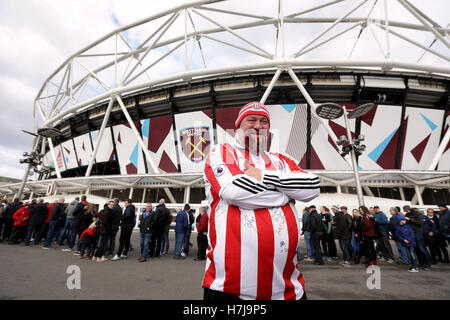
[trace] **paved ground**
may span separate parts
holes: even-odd
[[[201,286],[205,263],[193,261],[197,250],[195,233],[190,240],[194,245],[189,257],[184,260],[173,260],[171,256],[174,243],[174,234],[170,233],[171,247],[169,256],[165,256],[142,263],[136,261],[138,254],[136,250],[131,252],[128,259],[115,262],[107,261],[102,263],[79,259],[71,253],[62,252],[60,247],[56,246],[50,250],[44,250],[39,246],[26,247],[22,244],[14,246],[0,243],[0,299],[114,299],[202,299],[203,292]],[[328,262],[323,266],[315,266],[310,262],[300,261],[299,266],[304,275],[309,299],[400,299],[404,300],[417,299],[450,299],[450,264],[435,264],[431,270],[414,273],[407,272],[407,266],[393,264],[381,263],[381,289],[367,289],[367,281],[370,276],[363,265],[353,265],[349,268],[344,269],[335,262]],[[68,290],[66,283],[71,274],[65,273],[70,265],[78,265],[81,272],[81,290]],[[136,231],[132,238],[133,247],[138,248],[138,235]],[[304,254],[304,244],[302,240],[302,248]]]

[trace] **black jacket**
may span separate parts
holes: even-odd
[[[78,203],[77,203],[76,207],[73,213],[73,217],[72,222],[74,224],[81,224],[81,221],[84,214],[84,205],[80,202]]]
[[[156,208],[155,213],[157,217],[156,223],[156,227],[154,231],[157,233],[163,233],[165,228],[167,224],[170,224],[169,220],[171,221],[170,213],[165,204],[159,204]]]
[[[350,231],[352,223],[352,218],[350,214],[344,215],[344,213],[340,211],[338,212],[337,212],[335,216],[334,235],[335,238],[341,240],[348,240],[350,236]]]
[[[130,229],[134,228],[135,223],[136,211],[135,206],[131,204],[127,207],[126,207],[122,216],[122,224],[121,222],[122,229]]]
[[[4,216],[5,219],[12,219],[13,214],[22,207],[23,203],[21,202],[14,202],[9,205],[8,206],[5,211]]]
[[[38,204],[31,206],[30,205],[29,224],[32,225],[39,225],[44,224],[45,221],[48,216],[48,208],[45,204],[41,203],[42,204]]]
[[[122,218],[122,209],[119,205],[115,205],[112,210],[112,225],[113,229],[118,229],[118,228],[120,225]]]
[[[154,212],[148,216],[144,219],[143,220],[143,215],[140,215],[139,217],[139,221],[140,221],[138,226],[140,230],[141,233],[151,233],[154,231],[154,227],[156,223],[157,219],[155,212]]]
[[[312,210],[310,214],[310,227],[311,233],[315,233],[322,232],[322,219],[321,217],[316,210]]]
[[[51,213],[50,220],[51,221],[60,221],[60,222],[64,221],[65,217],[65,211],[63,205],[59,203],[56,203]]]
[[[414,209],[411,209],[411,212],[407,213],[405,216],[411,220],[407,220],[407,223],[411,228],[414,233],[422,233],[423,231],[423,226],[422,228],[423,222],[423,218],[421,213]]]
[[[112,229],[113,211],[108,207],[106,207],[103,211],[101,222],[101,234],[104,234],[111,233]]]

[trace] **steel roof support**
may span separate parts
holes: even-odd
[[[111,96],[108,107],[107,108],[102,123],[96,143],[91,157],[89,163],[85,176],[88,177],[90,176],[99,147],[102,140],[105,129],[110,117],[110,114],[115,100],[115,96]]]
[[[446,46],[450,49],[450,44],[434,27],[429,25],[426,20],[430,20],[427,16],[424,17],[423,13],[418,10],[407,1],[405,0],[398,0],[398,2],[402,5],[414,16],[422,23],[424,27],[430,31]]]
[[[316,105],[296,75],[294,71],[290,68],[289,68],[288,72],[291,77],[297,86],[308,103],[315,112],[316,108]],[[319,117],[319,119],[327,131],[337,148],[339,149],[339,146],[336,145],[336,141],[338,141],[338,139],[333,131],[325,120]],[[351,160],[349,159],[347,154],[344,158],[345,162],[346,161],[350,168],[352,168]]]
[[[436,167],[443,153],[450,140],[450,129],[448,129],[441,142],[428,168],[428,170],[434,170]]]
[[[341,17],[337,19],[327,28],[309,42],[302,48],[296,52],[292,57],[296,58],[307,48],[318,39],[323,36],[323,35],[329,31],[345,18],[348,16],[369,0],[363,0],[363,1],[349,11]]]

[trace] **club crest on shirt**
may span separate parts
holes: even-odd
[[[203,127],[193,127],[181,129],[180,132],[179,137],[181,145],[181,149],[184,155],[188,157],[188,159],[195,163],[201,162],[206,158],[210,148],[210,128],[205,126]]]

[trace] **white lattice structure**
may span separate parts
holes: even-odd
[[[274,88],[286,85],[297,86],[302,98],[314,111],[317,105],[307,87],[308,82],[298,75],[308,71],[347,72],[359,72],[366,75],[379,74],[419,78],[416,90],[437,91],[443,109],[448,110],[448,85],[450,73],[450,48],[449,25],[441,25],[414,6],[415,2],[406,0],[362,1],[343,0],[315,2],[307,7],[300,1],[196,1],[164,11],[115,30],[69,57],[45,80],[34,101],[34,126],[36,135],[39,128],[56,127],[64,134],[67,130],[66,122],[100,106],[105,107],[97,113],[101,118],[98,135],[84,178],[62,178],[58,165],[53,166],[59,192],[76,189],[81,192],[98,188],[144,187],[145,183],[163,185],[164,189],[173,186],[186,187],[188,193],[191,186],[202,183],[199,174],[161,174],[142,138],[129,111],[133,104],[128,103],[126,98],[163,89],[187,86],[209,80],[256,74],[271,74],[272,80],[262,82],[263,94],[260,100],[266,102]],[[110,116],[114,112],[122,113],[135,135],[148,166],[148,175],[127,177],[117,176],[94,178],[90,177]],[[431,186],[439,188],[448,188],[450,180],[448,171],[434,171],[450,139],[450,129],[442,138],[431,162],[420,172],[410,172],[399,170],[361,172],[363,186],[402,185],[415,187],[420,199],[420,187]],[[324,185],[344,186],[352,184],[350,159],[345,158],[349,166],[346,170],[330,171],[317,171]],[[28,170],[23,185],[13,184],[0,187],[3,193],[21,193],[21,187],[27,191],[37,193],[46,188],[49,180],[25,182],[28,176]],[[54,164],[57,163],[54,140],[39,136],[34,139],[33,150],[43,155],[48,148]],[[423,79],[438,80],[444,87],[423,86]],[[338,139],[327,122],[320,120],[333,141]],[[341,43],[352,43],[349,48],[342,48]],[[184,96],[198,94],[186,90]],[[450,9],[443,0],[444,11]],[[282,82],[281,75],[289,75]],[[385,88],[391,86],[386,79]]]

